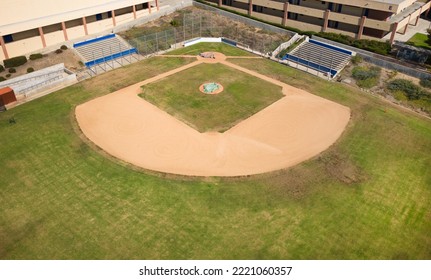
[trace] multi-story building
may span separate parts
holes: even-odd
[[[392,43],[397,32],[404,33],[409,25],[416,25],[421,14],[429,12],[431,4],[416,0],[330,0],[326,1],[316,0],[209,0],[206,2],[213,2],[219,6],[231,9],[260,19],[306,31],[314,31],[333,32],[348,35],[359,39],[364,38],[369,39],[382,38],[391,32],[390,41]]]
[[[45,0],[0,0],[0,60],[33,52],[50,46],[54,46],[67,41],[112,30],[119,26],[138,20],[155,11],[159,11],[159,0],[153,0],[71,0],[59,0],[55,1]]]

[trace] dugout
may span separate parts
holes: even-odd
[[[8,87],[6,87],[0,89],[0,107],[4,107],[4,106],[13,102],[17,101],[15,94],[12,88]]]

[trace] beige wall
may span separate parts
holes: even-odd
[[[65,40],[63,31],[56,31],[58,32],[54,32],[46,34],[44,36],[46,43],[47,46],[58,44],[64,42]]]
[[[280,10],[283,10],[284,3],[277,2],[273,1],[263,0],[252,0],[253,5],[257,5]],[[248,3],[248,0],[245,1],[243,1]],[[241,2],[243,2],[242,0]]]
[[[312,0],[309,0],[305,1],[301,1],[301,6],[309,7],[317,9],[322,9],[326,10],[328,6],[328,2],[325,2],[325,4],[322,3],[325,1]]]
[[[390,9],[390,6],[392,6],[392,11],[394,12],[397,10],[398,6],[397,4],[394,4],[387,2],[386,3],[378,1],[362,0],[330,0],[326,2],[338,3],[337,4],[347,5],[365,8],[387,11],[391,10]],[[414,2],[417,0],[404,0],[407,2]]]
[[[8,51],[9,57],[13,57],[21,55],[27,53],[31,53],[39,49],[43,48],[42,41],[40,37],[34,37],[15,42],[12,42],[6,45]]]
[[[113,10],[119,9],[123,7],[150,2],[147,0],[63,0],[11,0],[0,0],[1,4],[0,15],[0,35],[5,35],[10,34],[40,26],[45,26],[57,23]]]
[[[114,27],[112,18],[108,18],[103,20],[97,21],[90,23],[87,24],[87,27],[89,34],[93,34],[102,32],[106,30]]]
[[[343,6],[342,9],[342,13],[345,14],[355,16],[361,17],[363,15],[363,11],[364,9],[359,7],[347,6]]]
[[[3,53],[2,49],[0,47],[0,61],[3,61],[5,58],[6,60],[6,58]]]
[[[78,26],[76,27],[69,28],[67,29],[68,39],[71,40],[72,40],[85,36],[85,31],[83,26]]]
[[[405,0],[404,2],[400,4],[397,8],[397,11],[394,12],[397,14],[412,4],[418,1],[416,0]]]

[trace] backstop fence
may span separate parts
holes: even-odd
[[[218,22],[217,15],[213,15],[203,12],[195,11],[193,12],[183,12],[181,22],[172,22],[173,25],[179,25],[158,32],[127,39],[129,44],[138,50],[141,55],[146,56],[177,47],[182,42],[198,37],[222,37],[229,38],[244,46],[264,54],[270,53],[278,47],[282,43],[287,41],[290,37],[288,34],[271,34],[270,32],[262,30],[256,30],[253,28],[245,28],[237,24],[223,25]]]

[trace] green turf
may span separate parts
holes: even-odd
[[[182,64],[187,61],[155,58],[99,76],[0,114],[0,134],[2,138],[0,149],[0,258],[5,259],[431,259],[431,253],[431,171],[431,122],[394,108],[376,98],[337,83],[328,82],[266,60],[231,60],[237,63],[327,98],[351,107],[352,118],[346,131],[338,142],[320,156],[287,170],[265,175],[232,180],[215,178],[195,179],[177,178],[136,171],[92,148],[77,135],[73,112],[76,105],[130,83],[139,81]],[[9,124],[10,117],[15,117],[16,124]]]
[[[201,132],[214,131],[224,132],[244,119],[256,113],[281,98],[283,95],[280,87],[278,86],[222,64],[201,64],[175,74],[157,82],[143,86],[143,92],[140,96]],[[204,94],[199,91],[199,86],[206,82],[219,82],[224,88],[223,92],[214,95]]]
[[[419,33],[417,33],[407,41],[407,43],[412,45],[418,47],[429,49],[431,49],[430,41],[428,37],[428,35]]]
[[[193,45],[186,48],[182,48],[172,51],[167,54],[172,55],[198,55],[201,53],[209,51],[215,52],[219,52],[224,54],[227,56],[255,56],[254,54],[238,48],[235,48],[223,43],[199,43],[194,45]]]

